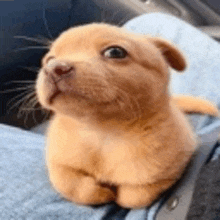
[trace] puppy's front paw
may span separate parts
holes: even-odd
[[[57,165],[55,165],[50,171],[50,179],[55,189],[62,194],[62,196],[71,201],[77,203],[85,205],[96,205],[110,202],[115,200],[116,195],[114,191],[111,187],[103,184],[98,183],[93,177],[86,175],[71,168]]]
[[[122,185],[118,187],[117,192],[117,196],[116,203],[122,207],[129,208],[141,208],[149,206],[167,189],[176,181],[170,180],[165,180],[154,184],[140,185]]]
[[[108,187],[104,187],[98,183],[91,177],[85,177],[81,183],[81,184],[73,186],[74,187],[68,188],[64,187],[63,189],[60,188],[59,190],[64,197],[69,200],[76,203],[84,205],[99,205],[114,201],[116,196],[113,190],[112,190]]]
[[[121,185],[123,186],[119,186],[117,192],[117,196],[116,203],[120,206],[126,208],[140,208],[148,206],[152,203],[155,198],[155,196],[151,195],[151,193],[149,191],[148,192],[149,188],[144,186],[137,186]]]

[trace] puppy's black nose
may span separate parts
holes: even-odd
[[[47,65],[44,68],[44,69],[46,73],[46,74],[50,75],[54,77],[61,77],[65,75],[70,74],[74,72],[74,68],[69,64],[63,61],[54,60],[50,60],[52,61],[49,61]]]

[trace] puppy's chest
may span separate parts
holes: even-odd
[[[108,181],[110,179],[118,179],[122,174],[125,175],[122,179],[134,179],[133,175],[138,176],[137,170],[143,170],[143,166],[147,167],[143,160],[146,162],[149,156],[145,150],[141,145],[140,141],[136,135],[117,132],[107,132],[97,131],[87,128],[76,128],[73,133],[66,133],[61,132],[59,136],[56,137],[56,141],[52,141],[49,147],[50,158],[58,163],[63,164],[88,173],[96,177],[96,178]]]
[[[60,141],[56,143],[60,146],[57,146],[62,156],[65,160],[67,162],[72,166],[91,167],[96,167],[98,170],[98,166],[102,166],[107,162],[109,157],[120,157],[121,161],[124,157],[129,155],[129,151],[135,143],[131,138],[126,137],[126,135],[115,132],[109,132],[98,131],[88,128],[76,128],[73,133],[68,133],[60,137]]]

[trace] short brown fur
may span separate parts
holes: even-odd
[[[137,208],[148,206],[180,178],[196,147],[196,139],[192,130],[185,117],[178,107],[187,112],[189,102],[194,98],[179,97],[171,98],[168,90],[169,78],[169,66],[180,71],[184,70],[186,65],[184,57],[180,51],[172,44],[162,39],[130,33],[120,28],[105,24],[92,24],[69,29],[62,33],[52,44],[50,50],[42,62],[42,67],[37,80],[36,88],[39,101],[46,108],[55,112],[47,134],[46,159],[51,182],[56,190],[69,200],[81,204],[100,204],[114,201],[122,207]],[[113,59],[105,57],[102,52],[112,46],[121,46],[129,53],[124,59]],[[56,81],[47,73],[54,72],[52,66],[60,62],[72,67],[70,74],[63,76],[58,76]],[[208,102],[204,101],[191,110],[216,115],[218,110]],[[195,103],[202,100],[194,99]]]

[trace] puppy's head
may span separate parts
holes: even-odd
[[[131,119],[142,116],[146,113],[159,109],[162,104],[167,99],[168,95],[169,67],[182,71],[185,67],[185,59],[175,46],[164,40],[159,38],[148,37],[127,32],[121,28],[105,24],[91,24],[78,27],[72,28],[62,33],[52,44],[49,51],[42,60],[42,67],[39,73],[36,86],[37,94],[39,100],[43,107],[53,111],[58,114],[66,114],[75,117],[93,116],[102,118]]]

